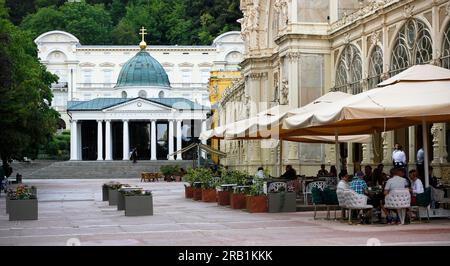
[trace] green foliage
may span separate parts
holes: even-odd
[[[220,179],[220,184],[236,184],[239,186],[245,185],[247,182],[247,174],[243,172],[235,170],[223,170],[222,173],[222,175]]]
[[[241,18],[242,14],[239,9],[239,0],[89,0],[78,2],[69,2],[62,0],[28,0],[24,1],[8,0],[8,5],[12,11],[10,20],[17,25],[32,32],[34,38],[44,32],[54,30],[63,30],[74,34],[82,44],[138,44],[140,40],[138,33],[142,26],[146,27],[148,34],[146,38],[148,44],[167,44],[192,45],[198,44],[209,45],[215,37],[227,31],[240,29],[237,19]]]
[[[164,165],[160,167],[160,172],[165,176],[170,176],[175,174],[179,172],[179,166],[177,165]]]
[[[182,178],[184,182],[187,182],[191,185],[189,186],[193,186],[194,182],[198,182],[196,174],[195,169],[191,168],[189,168],[188,167],[187,172]]]
[[[207,168],[194,168],[196,169],[189,168],[186,173],[183,177],[183,181],[188,182],[192,187],[195,181],[196,182],[202,182],[202,188],[208,189],[209,188],[215,188],[216,185],[212,177],[213,173],[211,169]]]
[[[49,159],[66,160],[68,160],[70,156],[70,132],[69,130],[65,130],[60,134],[55,134],[48,143],[47,145],[41,147],[41,153],[43,153],[47,155]]]
[[[264,181],[258,178],[257,178],[253,180],[253,184],[250,187],[250,189],[248,195],[252,196],[256,196],[263,195],[264,193],[263,189]]]
[[[0,14],[4,14],[0,18],[0,39],[2,44],[0,48],[0,119],[1,123],[0,146],[0,156],[4,162],[9,159],[21,159],[26,156],[32,158],[36,157],[40,145],[45,145],[56,130],[57,121],[59,117],[59,113],[47,105],[52,100],[51,83],[57,82],[57,77],[46,70],[45,66],[38,61],[35,44],[30,33],[20,30],[5,18],[5,11],[4,0],[0,0]]]

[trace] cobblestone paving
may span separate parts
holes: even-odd
[[[101,185],[108,180],[102,179],[79,180],[73,179],[61,180],[24,180],[26,184],[38,186],[39,221],[9,221],[5,211],[5,197],[3,193],[0,198],[0,245],[65,245],[72,243],[84,245],[161,245],[165,246],[180,245],[313,245],[365,245],[369,244],[394,245],[450,245],[450,219],[434,219],[429,223],[415,223],[408,225],[349,225],[343,221],[312,220],[312,212],[251,214],[244,211],[218,206],[214,203],[195,202],[184,198],[184,183],[140,183],[138,179],[115,180],[133,184],[137,184],[153,191],[154,216],[125,217],[123,211],[117,211],[115,206],[108,206],[107,202],[101,202]]]

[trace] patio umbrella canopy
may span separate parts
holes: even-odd
[[[428,177],[428,161],[426,124],[450,121],[450,70],[430,65],[416,65],[393,77],[379,84],[379,87],[337,102],[329,108],[321,110],[312,115],[308,114],[302,114],[286,118],[284,121],[281,135],[286,137],[305,134],[332,135],[342,135],[370,133],[396,129],[419,124],[423,124],[425,159],[425,176]],[[429,178],[425,178],[427,187]]]

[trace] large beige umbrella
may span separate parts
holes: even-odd
[[[281,135],[285,137],[305,134],[330,135],[337,134],[341,135],[360,134],[378,132],[415,125],[422,124],[424,132],[425,168],[425,175],[428,177],[428,161],[426,123],[446,122],[450,120],[450,70],[445,69],[431,65],[416,65],[393,77],[379,84],[381,87],[370,90],[337,102],[328,108],[318,111],[313,116],[302,114],[284,119]],[[428,186],[428,178],[426,180],[426,186]]]

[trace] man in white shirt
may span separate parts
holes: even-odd
[[[265,176],[263,167],[259,167],[258,170],[255,175],[257,178],[264,179],[267,177]]]
[[[398,144],[395,144],[395,149],[393,152],[392,157],[394,166],[401,167],[407,166],[406,165],[406,155],[402,148],[402,145]]]
[[[403,170],[399,168],[396,168],[395,170],[394,168],[392,172],[394,176],[387,180],[384,191],[385,196],[386,195],[388,195],[391,190],[400,189],[405,189],[408,185],[408,184],[405,178],[401,177],[402,173],[403,175]]]
[[[340,180],[337,186],[337,190],[346,190],[350,189],[349,182],[348,184],[349,176],[346,172],[342,172],[338,174],[340,175],[339,176]]]
[[[409,171],[409,176],[411,180],[411,186],[410,190],[414,197],[417,193],[418,194],[424,193],[424,189],[423,185],[421,181],[418,177],[417,171],[413,169]]]

